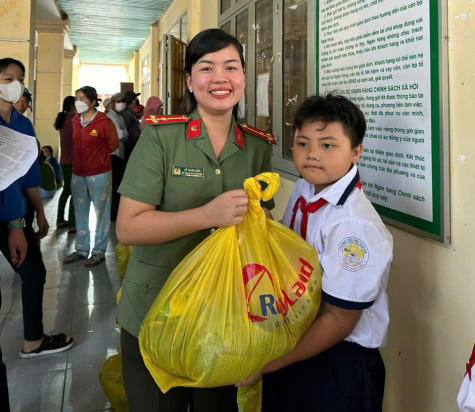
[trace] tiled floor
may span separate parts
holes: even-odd
[[[106,255],[106,262],[94,268],[85,268],[81,262],[63,266],[62,261],[65,255],[73,251],[74,235],[67,233],[66,229],[56,229],[56,217],[58,192],[53,199],[44,200],[44,205],[50,228],[48,236],[40,242],[47,273],[43,304],[43,317],[45,333],[69,333],[75,338],[75,345],[68,351],[58,354],[28,359],[19,359],[18,354],[23,340],[20,287],[21,281],[0,254],[1,289],[3,301],[0,313],[1,346],[4,360],[7,368],[11,411],[16,412],[47,412],[76,411],[87,412],[112,410],[99,381],[99,373],[105,360],[110,356],[117,353],[119,338],[119,330],[115,322],[115,298],[120,286],[120,281],[116,269],[115,248],[117,241],[113,232]],[[95,220],[91,217],[90,221],[93,228]]]

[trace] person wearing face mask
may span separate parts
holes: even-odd
[[[115,93],[110,100],[110,109],[107,113],[107,115],[113,122],[116,127],[119,140],[119,148],[115,151],[111,153],[112,179],[112,189],[111,212],[111,221],[116,221],[120,199],[120,195],[117,191],[123,176],[125,168],[124,155],[124,142],[126,142],[128,138],[128,132],[125,126],[124,119],[119,115],[126,108],[126,99],[124,94],[120,93]]]
[[[99,100],[96,89],[90,86],[84,86],[76,91],[76,100],[75,105],[77,112],[73,119],[73,137],[74,143],[72,188],[75,210],[76,226],[75,251],[64,258],[64,263],[68,264],[87,259],[84,266],[89,267],[98,265],[105,260],[105,253],[109,239],[110,222],[111,190],[112,186],[110,153],[119,148],[119,141],[115,125],[104,113],[97,111]],[[89,256],[90,244],[89,213],[91,202],[96,213],[96,226],[94,248]]]
[[[50,336],[44,335],[42,316],[43,291],[46,276],[46,272],[39,245],[39,239],[43,238],[49,232],[39,192],[40,178],[38,163],[36,160],[27,173],[0,192],[0,249],[9,262],[22,279],[22,303],[24,338],[23,347],[20,353],[20,357],[27,358],[64,351],[72,347],[73,343],[73,338],[62,333]],[[0,125],[30,136],[36,136],[31,122],[13,107],[13,103],[19,100],[23,92],[23,82],[25,74],[25,69],[23,64],[17,60],[9,58],[0,59]],[[25,213],[25,195],[31,199],[37,213],[37,222],[40,229],[36,234],[30,224],[26,225],[23,217]]]
[[[134,112],[134,108],[137,106],[136,101],[137,97],[141,93],[136,93],[132,91],[127,91],[124,95],[126,99],[126,106],[121,113],[121,115],[124,120],[125,126],[128,132],[128,139],[124,145],[124,158],[126,164],[140,136],[140,129],[139,122]]]
[[[74,96],[67,96],[63,101],[63,110],[59,112],[55,120],[54,126],[60,133],[60,146],[61,150],[60,163],[63,179],[63,189],[58,202],[58,208],[56,224],[56,228],[68,227],[68,233],[75,233],[76,229],[74,209],[74,202],[72,197],[71,186],[73,155],[73,132],[72,121],[73,117],[76,113]],[[67,222],[64,218],[65,207],[68,199],[71,196],[69,204],[68,217]]]

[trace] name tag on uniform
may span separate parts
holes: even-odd
[[[188,177],[203,178],[204,176],[204,169],[198,168],[193,168],[178,166],[173,166],[172,171],[172,175],[175,176],[183,176]]]

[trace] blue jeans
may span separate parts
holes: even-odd
[[[96,226],[94,246],[93,251],[105,253],[109,239],[110,223],[111,197],[111,184],[112,186],[111,171],[105,173],[91,176],[82,176],[72,175],[71,187],[74,201],[74,206],[76,222],[75,250],[85,255],[89,253],[90,245],[89,213],[91,201],[94,207],[96,215]]]

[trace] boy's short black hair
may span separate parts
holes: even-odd
[[[366,123],[364,115],[356,105],[345,97],[334,93],[330,93],[326,95],[312,96],[307,98],[296,110],[293,123],[294,132],[298,129],[302,128],[304,122],[324,122],[324,127],[331,122],[341,122],[346,135],[350,138],[352,149],[362,143],[364,135],[366,131]]]

